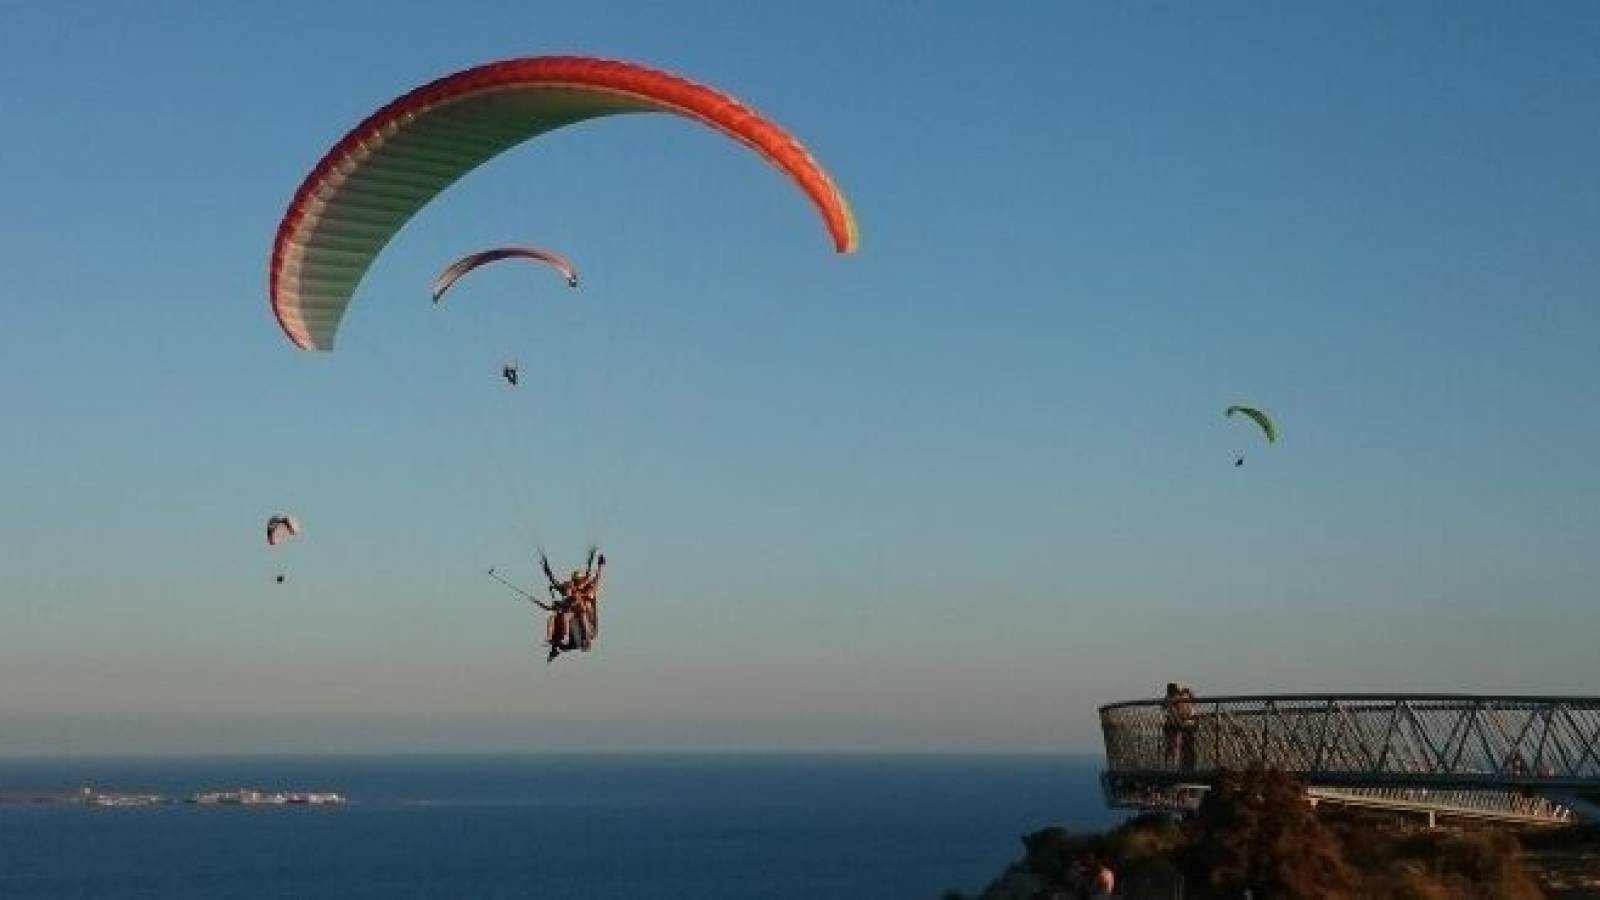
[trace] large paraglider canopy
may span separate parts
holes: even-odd
[[[857,245],[856,226],[845,198],[809,152],[788,132],[728,95],[668,73],[625,62],[578,57],[532,57],[492,63],[451,75],[411,91],[375,112],[334,145],[299,186],[277,231],[270,262],[269,295],[274,314],[288,338],[300,349],[331,349],[342,315],[369,266],[398,230],[436,195],[477,166],[508,149],[545,132],[599,116],[663,111],[699,121],[754,149],[788,175],[818,207],[838,252],[851,252]]]

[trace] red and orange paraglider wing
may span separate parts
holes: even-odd
[[[302,349],[329,349],[353,293],[377,254],[411,217],[441,191],[489,158],[538,135],[586,119],[623,113],[668,112],[695,119],[753,148],[788,175],[817,206],[838,252],[850,253],[857,245],[856,225],[844,196],[808,151],[788,132],[726,94],[671,74],[625,62],[578,57],[534,57],[493,63],[457,73],[413,90],[368,117],[327,152],[296,192],[273,240],[268,289],[274,314],[289,339]]]

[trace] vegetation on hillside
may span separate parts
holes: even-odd
[[[1239,898],[1248,890],[1253,898],[1376,898],[1380,900],[1430,900],[1448,898],[1531,900],[1545,896],[1522,862],[1522,848],[1516,835],[1502,831],[1457,832],[1386,827],[1381,819],[1321,813],[1309,803],[1303,785],[1277,770],[1224,773],[1197,812],[1182,823],[1160,813],[1139,816],[1104,834],[1076,835],[1052,826],[1023,837],[1025,856],[979,895],[979,900],[1059,900],[1091,896],[1084,877],[1096,861],[1106,861],[1117,873],[1119,898]]]

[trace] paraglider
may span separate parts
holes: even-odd
[[[563,652],[576,651],[589,652],[598,636],[598,607],[600,586],[607,560],[597,547],[590,547],[584,569],[573,571],[566,580],[558,579],[543,551],[539,551],[541,569],[547,580],[547,591],[553,599],[549,602],[542,601],[533,594],[501,576],[494,568],[488,569],[488,575],[521,597],[547,613],[543,643],[548,649],[547,662],[553,661]]]
[[[549,647],[547,662],[552,661],[562,652],[576,650],[588,652],[598,635],[598,598],[600,583],[607,561],[605,555],[591,546],[584,570],[574,570],[566,580],[559,580],[555,575],[544,552],[540,551],[541,568],[548,582],[548,590],[556,599],[546,625],[546,642]]]
[[[329,148],[296,188],[273,237],[268,276],[269,305],[284,335],[299,350],[331,350],[346,312],[369,269],[394,237],[439,194],[485,162],[543,134],[589,119],[632,113],[668,113],[703,124],[759,154],[803,193],[819,214],[834,249],[843,255],[858,248],[857,226],[847,200],[828,173],[793,134],[725,93],[669,73],[628,62],[571,56],[516,58],[474,67],[416,87],[371,113]],[[570,650],[589,650],[598,634],[597,609],[605,557],[592,549],[587,565],[558,580],[546,560],[541,560],[552,601],[546,604],[519,590],[548,614],[545,637],[551,659]],[[436,304],[456,281],[481,265],[517,256],[546,262],[577,285],[577,273],[560,255],[530,247],[501,247],[474,253],[449,265],[432,286]],[[503,354],[499,377],[515,388],[522,374],[514,356]],[[525,402],[527,391],[498,391],[506,402]],[[566,372],[555,359],[545,371]],[[513,425],[527,417],[498,417]],[[501,443],[484,442],[492,451]]]
[[[292,516],[279,514],[269,518],[266,528],[266,538],[269,546],[276,546],[292,537],[298,536],[300,532],[300,526],[298,520]]]
[[[471,253],[457,260],[442,271],[433,284],[432,297],[436,305],[455,282],[470,271],[493,262],[516,258],[535,260],[545,262],[564,276],[569,287],[576,288],[580,284],[577,272],[566,258],[554,252],[531,246],[510,246]]]
[[[457,260],[445,268],[435,280],[432,289],[432,298],[435,304],[439,303],[443,296],[458,279],[477,268],[490,263],[513,258],[528,259],[544,262],[563,275],[569,287],[576,288],[579,283],[578,273],[565,257],[555,252],[532,246],[509,246],[471,253]],[[512,361],[502,365],[501,376],[508,384],[514,387],[519,383],[520,367],[516,361]]]
[[[848,254],[858,246],[857,228],[847,202],[828,174],[797,139],[777,125],[724,93],[674,75],[627,62],[578,57],[530,57],[492,63],[456,73],[415,89],[374,112],[334,145],[300,184],[277,230],[269,263],[269,300],[279,325],[296,348],[330,350],[343,315],[365,273],[391,238],[441,191],[487,160],[538,135],[587,119],[625,113],[664,112],[699,121],[762,154],[803,191],[819,211],[837,251]]]
[[[266,539],[269,547],[275,547],[300,534],[300,523],[293,515],[280,514],[269,517],[266,527]],[[283,584],[286,578],[285,574],[280,571],[274,578],[275,583]]]
[[[1261,431],[1269,444],[1275,443],[1277,438],[1277,429],[1272,419],[1262,409],[1241,405],[1231,405],[1226,409],[1225,416],[1232,418],[1236,414],[1240,414],[1254,421]],[[1242,467],[1245,458],[1241,455],[1235,458],[1234,467]]]

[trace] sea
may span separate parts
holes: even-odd
[[[93,788],[179,796],[215,789],[336,790],[350,799],[343,807],[223,807],[180,803],[136,808],[0,804],[0,898],[591,898],[595,900],[765,898],[914,898],[936,900],[949,891],[975,893],[1021,854],[1021,835],[1050,824],[1086,831],[1114,824],[1121,816],[1105,807],[1098,785],[1099,758],[1035,756],[717,755],[405,756],[0,759],[0,793]]]

